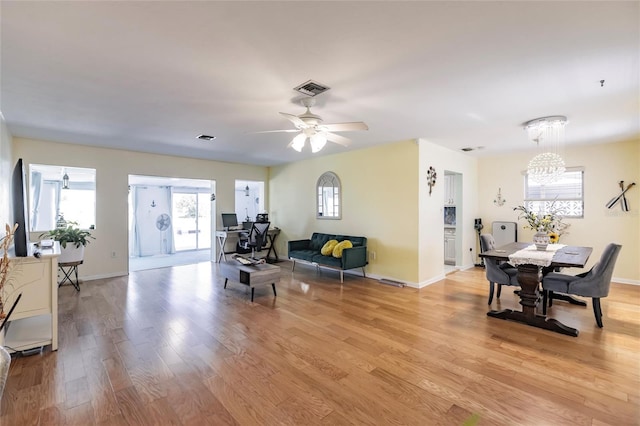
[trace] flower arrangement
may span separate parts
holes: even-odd
[[[563,223],[561,213],[555,206],[555,200],[550,206],[547,213],[542,214],[536,213],[522,205],[515,207],[514,210],[520,212],[518,219],[525,219],[528,223],[523,227],[539,232],[543,232],[549,235],[551,243],[558,243],[561,235],[567,234],[566,230],[569,226],[569,224]]]
[[[0,249],[2,252],[2,256],[0,259],[0,319],[4,319],[7,315],[4,311],[5,291],[5,285],[8,281],[11,270],[11,262],[9,261],[8,254],[9,248],[13,240],[14,235],[18,225],[17,223],[12,227],[6,223],[6,235],[0,239]]]

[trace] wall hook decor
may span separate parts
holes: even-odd
[[[435,169],[431,166],[430,166],[427,173],[427,181],[429,188],[429,195],[431,195],[432,191],[432,187],[435,185],[437,176]]]
[[[625,190],[624,185],[624,181],[619,181],[619,185],[621,189],[621,193],[610,200],[606,205],[607,208],[610,209],[616,204],[621,201],[622,210],[628,212],[629,210],[628,202],[627,202],[625,194],[629,189],[635,186],[635,182],[629,184]]]
[[[157,205],[155,202],[155,200],[152,200],[151,207],[156,207]]]
[[[499,188],[496,198],[493,202],[494,202],[494,204],[498,206],[502,206],[505,204],[506,200],[502,198],[501,192],[501,188]]]

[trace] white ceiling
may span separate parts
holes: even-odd
[[[508,150],[532,150],[521,123],[543,115],[567,115],[567,144],[607,143],[640,136],[639,76],[640,38],[639,2],[474,2],[268,2],[135,2],[31,2],[1,1],[1,111],[13,136],[263,165],[277,165],[313,156],[307,147],[301,154],[286,148],[293,133],[252,133],[257,131],[294,128],[278,112],[303,113],[293,88],[311,78],[332,88],[318,97],[313,111],[328,122],[365,121],[369,131],[342,133],[353,141],[348,150],[420,137],[455,150],[467,147],[486,147],[469,155],[492,155]],[[320,154],[343,152],[346,148],[330,143]],[[218,136],[212,143],[195,139],[199,133]]]

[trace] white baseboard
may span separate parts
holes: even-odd
[[[612,280],[612,282],[616,283],[634,285],[640,285],[640,280],[634,280],[619,278],[613,277]]]

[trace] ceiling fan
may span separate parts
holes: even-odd
[[[368,126],[363,122],[351,122],[328,124],[324,124],[321,117],[311,112],[310,109],[315,103],[315,98],[306,98],[301,101],[306,110],[303,114],[296,115],[280,112],[281,115],[293,123],[296,129],[266,131],[258,133],[283,132],[301,132],[295,136],[288,146],[299,152],[301,152],[308,137],[313,154],[319,152],[325,145],[327,141],[333,142],[347,147],[351,142],[349,139],[332,132],[338,132],[362,130],[368,130]]]

